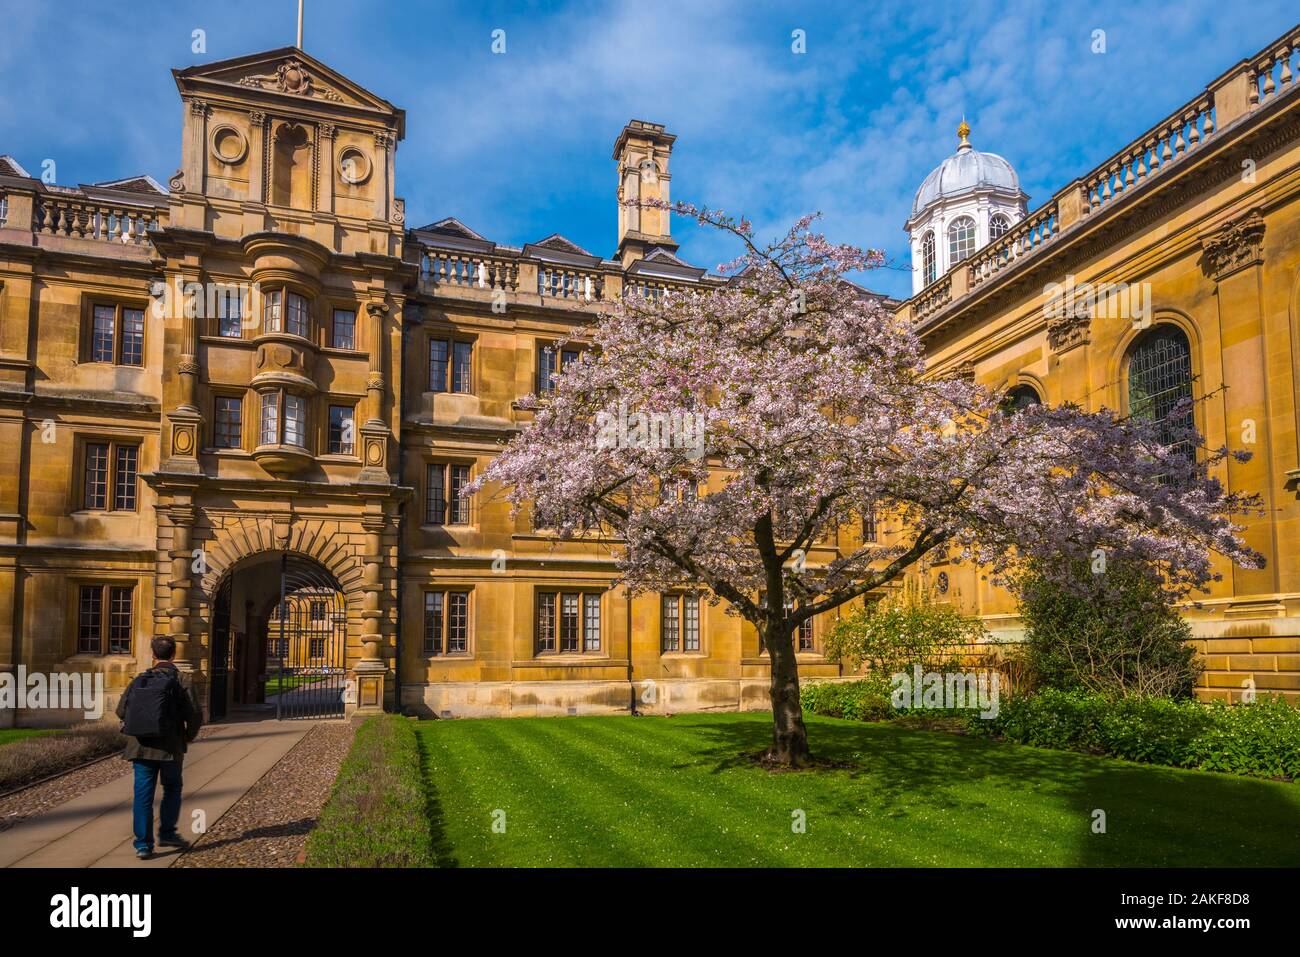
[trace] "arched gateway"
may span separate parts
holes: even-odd
[[[347,611],[343,590],[333,574],[313,560],[291,552],[265,552],[248,557],[228,570],[219,582],[213,597],[209,713],[214,720],[226,717],[233,708],[273,708],[280,719],[343,716],[348,688],[346,673]]]

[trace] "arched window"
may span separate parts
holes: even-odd
[[[990,240],[995,241],[1008,232],[1010,228],[1010,222],[1007,217],[1001,214],[995,214],[990,221]]]
[[[961,216],[949,226],[948,233],[949,248],[950,254],[949,259],[950,267],[972,255],[975,250],[976,240],[976,223],[970,216]]]
[[[1041,397],[1033,386],[1026,384],[1021,384],[1008,391],[1002,402],[1002,410],[1009,414],[1013,414],[1029,406],[1041,404]]]
[[[1182,399],[1191,397],[1193,378],[1190,347],[1186,334],[1176,326],[1164,324],[1156,327],[1137,340],[1130,349],[1127,370],[1129,413],[1136,419],[1144,419],[1159,424],[1160,439],[1166,444],[1182,443],[1178,433],[1192,425],[1192,412],[1190,405],[1175,415],[1175,408]],[[1194,451],[1188,444],[1182,453],[1190,457]]]
[[[933,231],[928,231],[923,235],[922,244],[923,285],[928,286],[937,280],[937,264],[935,239]]]

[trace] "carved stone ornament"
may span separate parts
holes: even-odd
[[[299,60],[295,58],[291,58],[280,64],[274,74],[257,74],[244,77],[238,81],[240,85],[263,89],[270,89],[285,93],[307,97],[315,97],[337,102],[341,102],[342,98],[336,91],[317,83]]]
[[[391,219],[394,224],[400,225],[404,223],[405,219],[405,201],[401,198],[394,198],[394,204]]]
[[[1064,312],[1049,317],[1047,327],[1049,343],[1053,351],[1061,352],[1090,342],[1090,329],[1091,315],[1086,305],[1081,304],[1072,311]]]
[[[169,190],[176,192],[184,192],[185,188],[184,172],[183,169],[178,169],[169,180]]]
[[[1257,208],[1202,239],[1204,253],[1203,264],[1206,274],[1217,282],[1240,270],[1259,263],[1263,262],[1263,240],[1265,224],[1262,216]]]

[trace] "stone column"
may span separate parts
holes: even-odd
[[[331,124],[320,124],[319,131],[317,210],[321,212],[333,212],[334,208],[335,144],[336,127]]]
[[[357,713],[378,713],[383,710],[386,673],[388,669],[383,648],[383,583],[382,579],[383,533],[387,524],[387,516],[382,513],[382,504],[375,502],[361,522],[365,531],[365,546],[362,588],[364,594],[362,614],[362,657],[353,668],[356,684],[356,699],[353,711]]]
[[[1268,401],[1268,346],[1261,302],[1264,219],[1255,209],[1202,238],[1204,268],[1209,278],[1215,281],[1223,370],[1226,441],[1229,448],[1250,451],[1253,457],[1245,463],[1230,459],[1227,464],[1229,490],[1262,495],[1265,516],[1245,518],[1243,538],[1248,545],[1265,556],[1266,568],[1258,570],[1232,568],[1233,590],[1238,598],[1273,595],[1277,590],[1277,570],[1271,516],[1275,494]]]
[[[384,372],[389,306],[387,302],[378,299],[366,303],[365,307],[370,326],[369,370],[366,378],[367,396],[367,419],[359,429],[363,458],[363,468],[359,476],[359,482],[370,484],[390,484],[387,456],[391,431],[384,417],[387,392],[387,384]]]
[[[163,466],[162,471],[197,475],[201,473],[197,457],[203,418],[197,400],[200,369],[198,361],[198,319],[183,301],[174,301],[173,308],[180,311],[180,316],[166,316],[164,323],[180,322],[180,353],[176,368],[178,388],[177,403],[167,414],[170,425],[170,454]],[[174,290],[178,282],[183,290],[192,282],[199,282],[198,270],[187,269],[180,274],[167,277]]]
[[[169,625],[168,634],[177,643],[175,661],[179,671],[193,673],[196,669],[192,656],[192,618],[190,601],[193,554],[193,528],[197,513],[191,504],[177,504],[166,509],[172,531],[171,547],[168,553],[171,564],[167,612]]]

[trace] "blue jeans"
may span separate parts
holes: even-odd
[[[161,775],[163,791],[159,817],[159,833],[162,838],[176,837],[182,797],[182,759],[163,761],[137,759],[133,761],[134,769],[134,795],[133,826],[134,846],[136,850],[152,850],[154,845],[153,816],[153,805],[157,782]]]

